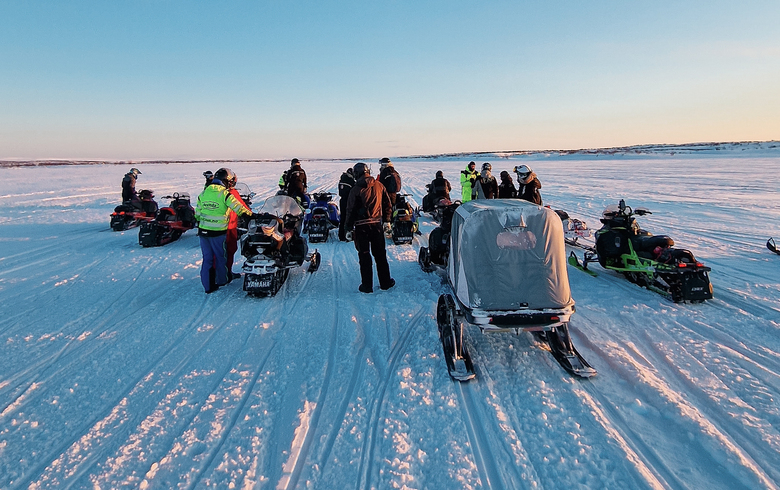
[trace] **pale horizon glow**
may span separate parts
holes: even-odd
[[[467,152],[588,148],[712,141],[763,141],[780,139],[780,4],[771,1],[628,4],[621,2],[396,2],[390,3],[237,1],[224,3],[165,1],[48,3],[13,0],[0,5],[0,159],[230,159],[343,158]]]

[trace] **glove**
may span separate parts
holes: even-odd
[[[348,231],[345,233],[345,237],[348,242],[353,240],[353,233],[352,231]]]
[[[384,223],[384,231],[386,234],[390,234],[391,232],[391,225],[389,222],[385,222],[387,223]]]

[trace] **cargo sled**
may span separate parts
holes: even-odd
[[[463,323],[475,325],[484,333],[532,331],[539,340],[546,342],[555,358],[565,370],[574,375],[585,378],[595,375],[596,371],[585,361],[572,344],[568,324],[575,309],[568,282],[567,261],[561,220],[554,211],[522,200],[502,199],[470,201],[459,206],[454,212],[449,240],[449,255],[446,259],[446,276],[452,293],[439,296],[437,308],[437,324],[449,372],[454,379],[462,381],[475,377],[474,367],[464,341]]]

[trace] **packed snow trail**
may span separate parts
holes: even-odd
[[[477,367],[477,379],[465,384],[453,383],[448,376],[437,333],[435,313],[437,297],[448,289],[439,275],[421,272],[416,253],[435,224],[427,216],[413,245],[387,246],[395,289],[366,295],[357,292],[359,276],[354,244],[331,241],[316,245],[323,257],[320,269],[312,275],[297,267],[275,298],[246,297],[239,281],[205,296],[199,281],[200,249],[194,231],[163,247],[144,249],[137,244],[138,231],[110,232],[108,222],[126,166],[105,165],[0,169],[0,212],[0,340],[0,488],[88,487],[191,488],[512,488],[777,488],[780,481],[780,323],[779,258],[764,247],[780,217],[778,156],[733,157],[560,158],[492,160],[496,173],[525,162],[540,176],[544,201],[585,220],[595,230],[602,209],[624,197],[629,205],[649,207],[655,214],[642,218],[643,228],[671,237],[711,267],[715,298],[701,305],[674,304],[594,264],[598,278],[568,268],[577,311],[570,326],[575,344],[600,373],[590,381],[572,379],[530,334],[484,334],[468,326],[465,337]],[[203,186],[202,171],[219,167],[211,164],[134,165],[142,169],[137,188],[153,188],[157,197],[184,190],[195,198]],[[407,191],[421,203],[425,187],[441,168],[459,196],[458,174],[467,161],[396,161]],[[255,207],[274,194],[284,164],[237,163],[229,166],[256,192]],[[311,188],[334,191],[340,174],[354,162],[304,162]]]

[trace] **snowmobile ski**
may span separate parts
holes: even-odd
[[[780,250],[777,246],[773,238],[770,237],[766,245],[769,250],[775,253],[780,255]]]
[[[566,371],[575,376],[582,378],[589,378],[596,375],[597,371],[585,360],[572,344],[567,324],[562,325],[544,333],[540,337],[547,342],[553,356],[556,360]]]
[[[455,303],[451,295],[447,294],[439,297],[437,308],[437,324],[449,375],[456,381],[468,381],[476,376],[474,366],[469,353],[463,341],[463,331],[461,322],[457,319]]]
[[[575,268],[592,276],[595,278],[598,274],[587,267],[587,261],[580,262],[576,254],[572,251],[568,259],[568,263]]]

